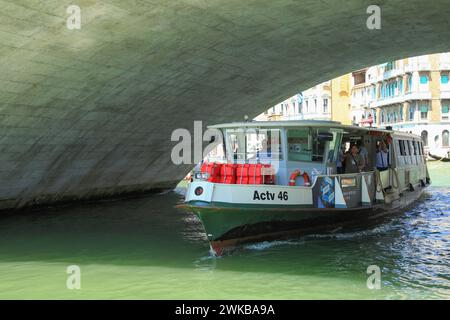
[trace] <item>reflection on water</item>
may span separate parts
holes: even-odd
[[[450,195],[449,164],[433,163],[430,169],[433,185],[417,204],[376,225],[350,230],[341,230],[332,235],[312,235],[299,239],[258,243],[246,246],[229,256],[216,258],[209,255],[209,247],[197,216],[174,207],[182,198],[176,193],[156,195],[151,197],[60,208],[50,208],[15,214],[3,213],[0,219],[0,298],[248,298],[296,299],[301,298],[393,298],[450,298],[450,228],[449,211]],[[82,274],[82,290],[66,290],[66,267],[72,264],[80,265]],[[382,272],[382,290],[369,290],[366,285],[368,265],[378,265]]]

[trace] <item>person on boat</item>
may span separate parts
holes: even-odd
[[[336,160],[336,164],[337,174],[342,174],[344,173],[344,169],[345,151],[345,144],[341,145],[339,151],[338,150],[338,155]]]
[[[358,145],[359,151],[359,153],[362,157],[364,161],[365,167],[368,166],[369,164],[368,151],[366,147],[364,146],[364,142],[361,140]],[[367,168],[363,168],[365,169]]]
[[[237,142],[238,141],[234,141],[233,143],[232,141],[233,158],[234,161],[235,159],[235,161],[239,159],[238,152],[239,154],[239,146]]]
[[[350,148],[350,152],[346,155],[345,162],[345,173],[356,173],[361,172],[364,168],[365,165],[363,157],[359,154],[359,150],[358,146],[355,144]]]
[[[389,165],[389,150],[388,150],[385,142],[384,141],[380,141],[380,143],[376,152],[376,166],[379,171],[384,171],[388,169]]]
[[[261,149],[257,151],[256,156],[259,161],[270,160],[272,159],[271,149],[270,140],[265,139],[261,141],[262,146]]]

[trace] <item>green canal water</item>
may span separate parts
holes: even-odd
[[[278,241],[249,245],[231,255],[219,258],[210,256],[209,247],[198,219],[190,213],[174,207],[182,198],[174,192],[142,198],[73,206],[62,208],[47,208],[18,214],[4,213],[0,216],[0,298],[5,299],[315,299],[450,299],[450,164],[429,163],[433,185],[419,202],[383,222],[356,230],[347,230],[331,235],[314,235],[289,241]],[[79,265],[81,272],[81,289],[69,290],[66,286],[68,265]],[[367,289],[368,265],[377,265],[381,270],[381,290]]]

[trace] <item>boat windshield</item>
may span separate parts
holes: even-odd
[[[227,159],[231,162],[241,163],[252,162],[270,163],[274,161],[278,161],[282,159],[281,136],[281,131],[278,129],[238,128],[240,129],[227,129],[225,132],[227,147]]]

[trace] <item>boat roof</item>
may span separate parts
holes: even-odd
[[[335,128],[342,129],[347,132],[353,132],[357,131],[372,132],[393,133],[405,136],[413,137],[417,138],[418,136],[414,134],[395,130],[384,129],[373,127],[361,127],[350,125],[344,125],[340,122],[336,121],[312,120],[284,120],[280,121],[258,121],[236,122],[212,125],[208,126],[208,128],[213,129],[222,129],[245,128],[281,128],[302,127]]]

